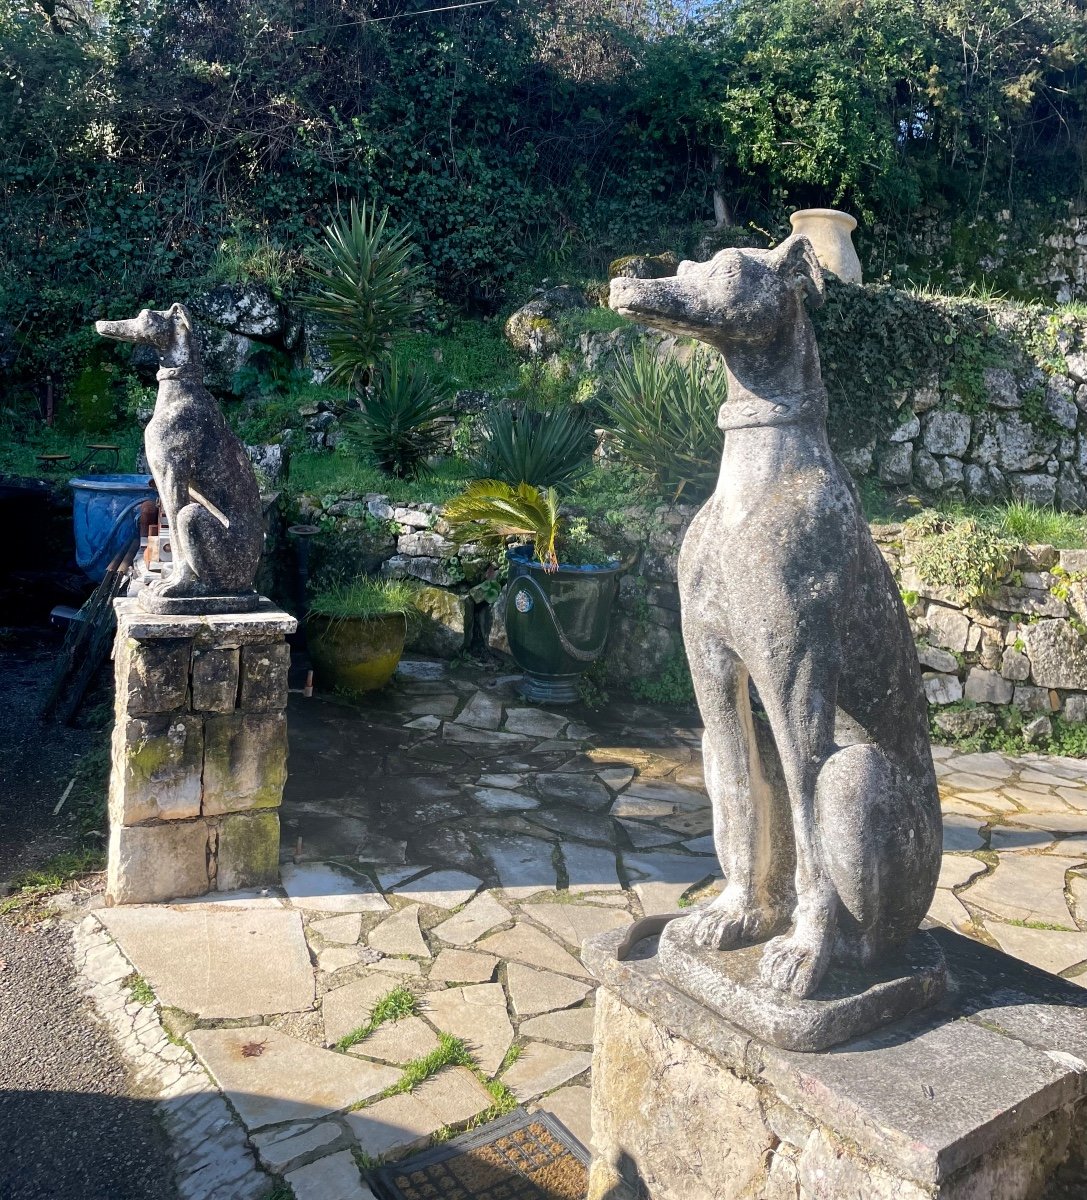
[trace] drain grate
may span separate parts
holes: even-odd
[[[584,1200],[587,1191],[588,1155],[582,1145],[556,1120],[546,1113],[529,1115],[520,1108],[504,1118],[422,1154],[372,1172],[370,1182],[382,1200]]]

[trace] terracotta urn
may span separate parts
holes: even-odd
[[[810,240],[820,264],[843,281],[858,284],[862,284],[862,273],[861,264],[851,238],[851,233],[857,226],[857,219],[845,212],[826,208],[801,209],[791,214],[790,220],[794,233],[803,234]]]

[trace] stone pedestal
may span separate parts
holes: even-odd
[[[589,1200],[965,1200],[1053,1200],[1087,1193],[1087,991],[954,933],[933,930],[957,990],[940,1005],[823,1053],[804,1053],[775,1048],[737,1029],[661,979],[654,940],[639,943],[625,962],[615,957],[627,930],[587,942],[583,961],[599,980],[593,1064],[593,1138],[596,1154],[590,1177]]]
[[[279,882],[279,806],[286,777],[287,737],[285,712],[290,652],[284,637],[296,628],[296,620],[264,599],[254,612],[198,616],[157,615],[144,612],[133,598],[116,600],[117,632],[114,653],[116,693],[109,803],[108,901],[116,904],[160,901]]]

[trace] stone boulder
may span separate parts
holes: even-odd
[[[1057,446],[1058,439],[1055,435],[1042,432],[1021,418],[1018,413],[1001,414],[987,413],[975,418],[973,425],[973,447],[970,457],[977,465],[997,467],[1007,472],[1029,472],[1043,466],[1048,462]]]
[[[265,285],[258,283],[249,283],[242,285],[222,285],[191,301],[191,308],[197,317],[221,329],[272,344],[279,344],[287,324],[286,309]]]
[[[563,346],[563,337],[555,319],[562,312],[589,307],[584,292],[567,284],[537,290],[532,299],[510,316],[505,325],[505,336],[517,353],[528,359],[545,357],[558,351]]]
[[[653,256],[643,255],[631,255],[615,259],[609,266],[609,279],[620,278],[653,279],[676,276],[679,263],[678,256],[669,250],[661,254]]]
[[[1025,643],[1033,681],[1039,688],[1066,689],[1080,691],[1087,690],[1087,641],[1064,619],[1044,619],[1021,627],[1021,635]]]

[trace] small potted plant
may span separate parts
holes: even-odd
[[[415,613],[416,586],[408,581],[379,579],[365,576],[349,582],[340,582],[318,590],[311,596],[306,621],[306,637],[318,685],[355,694],[382,688],[392,677],[403,653],[408,621]]]
[[[498,480],[478,480],[446,505],[443,513],[459,543],[474,543],[507,551],[510,574],[502,611],[512,656],[526,674],[522,690],[527,699],[543,703],[569,703],[578,700],[578,679],[604,652],[622,564],[591,535],[584,520],[567,521],[559,515],[559,496],[554,488],[540,489],[524,482],[515,486]]]

